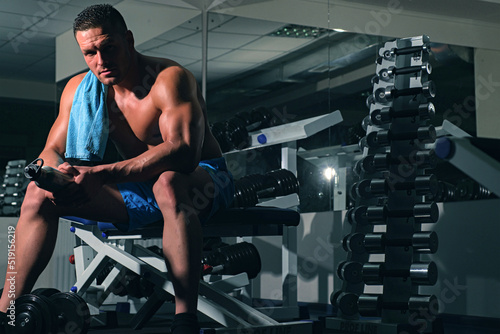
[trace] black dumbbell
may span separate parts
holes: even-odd
[[[426,175],[424,176],[416,176],[413,181],[397,182],[392,182],[387,179],[364,179],[357,183],[356,189],[356,193],[358,197],[367,199],[376,196],[381,196],[386,195],[390,192],[400,190],[415,190],[417,195],[424,195],[428,194],[435,195],[438,189],[438,181],[435,175]]]
[[[430,44],[426,43],[420,46],[419,46],[403,48],[393,48],[389,50],[385,50],[382,54],[382,57],[387,60],[391,60],[397,55],[406,55],[423,52],[429,52],[430,50]]]
[[[249,146],[249,137],[245,122],[242,118],[234,117],[227,121],[226,125],[227,129],[227,136],[228,140],[232,145],[234,149],[241,149],[245,148]]]
[[[414,108],[396,110],[391,107],[385,107],[378,109],[373,110],[370,114],[370,120],[372,124],[376,125],[380,125],[385,124],[391,122],[394,118],[413,117],[418,116],[422,120],[432,119],[435,115],[435,108],[434,103],[430,102],[428,103],[424,103]]]
[[[16,309],[15,308],[16,317],[13,324],[6,325],[5,329],[7,334],[33,333],[36,334],[56,333],[57,327],[57,319],[52,312],[54,306],[50,299],[51,296],[61,292],[54,288],[39,288],[34,290],[29,294],[23,295],[16,299],[15,303]]]
[[[362,269],[363,265],[359,262],[353,261],[344,261],[339,264],[337,268],[337,276],[341,279],[351,283],[359,283],[363,282],[362,275]]]
[[[392,165],[398,165],[402,167],[406,167],[413,169],[414,167],[423,168],[434,168],[437,164],[437,159],[434,150],[428,150],[426,151],[417,151],[409,156],[401,156],[395,157],[388,153],[379,153],[365,156],[364,158],[360,160],[360,169],[366,173],[372,174],[378,171],[383,171],[388,169]]]
[[[420,127],[415,131],[397,133],[391,130],[385,130],[373,131],[367,134],[366,139],[366,146],[373,148],[377,148],[382,146],[389,145],[392,141],[405,140],[418,140],[423,143],[435,142],[436,136],[436,131],[433,125],[428,126]]]
[[[421,87],[417,87],[401,89],[397,89],[392,85],[376,89],[373,95],[375,101],[381,103],[386,103],[398,97],[405,96],[410,96],[414,95],[423,94],[427,98],[434,98],[436,94],[436,89],[435,85],[433,81],[428,81],[423,83]]]
[[[61,292],[61,291],[55,288],[39,288],[34,290],[30,293],[32,294],[49,298],[53,295]]]
[[[257,191],[262,188],[262,182],[263,176],[259,174],[252,174],[243,177],[236,181],[235,182],[235,192],[234,197],[233,206],[238,207],[248,207],[255,206],[258,202]]]
[[[413,217],[416,223],[436,223],[439,217],[439,211],[436,203],[433,202],[429,203],[416,203],[412,209],[402,210],[390,210],[385,206],[366,206],[362,205],[357,207],[350,213],[351,217],[351,221],[361,225],[372,224],[384,224],[387,218],[391,217],[402,218],[406,217],[408,218]]]
[[[330,303],[335,306],[341,311],[343,315],[350,316],[355,316],[358,312],[357,302],[359,297],[356,294],[340,290],[335,292],[330,295]]]
[[[91,320],[90,311],[87,304],[83,298],[77,294],[72,292],[61,292],[52,295],[49,299],[53,305],[51,312],[57,319],[57,329],[56,333],[66,333],[68,332],[84,334],[88,332]]]
[[[6,334],[29,334],[40,334],[55,333],[57,326],[57,320],[51,311],[54,305],[49,300],[49,298],[32,294],[25,294],[16,299],[15,304],[15,317],[13,324],[6,324],[4,327]]]
[[[438,309],[438,299],[433,295],[416,295],[410,296],[407,302],[396,302],[398,301],[390,302],[384,301],[382,295],[368,294],[361,294],[357,300],[357,308],[360,315],[367,316],[381,316],[382,309],[393,310],[397,310],[415,312],[421,312],[424,310],[430,310],[437,313]]]
[[[299,189],[298,181],[294,173],[288,170],[284,169],[277,169],[269,172],[264,175],[263,183],[261,188],[257,190],[257,198],[265,198],[288,195],[294,193],[298,193]]]
[[[224,246],[204,256],[202,263],[211,267],[212,267],[211,274],[218,274],[235,275],[246,272],[250,280],[254,278],[261,272],[261,260],[260,255],[257,249],[253,244],[246,242],[241,242],[232,245]]]
[[[393,66],[383,69],[379,71],[378,76],[381,80],[386,81],[388,81],[394,77],[394,75],[407,74],[411,74],[416,73],[423,72],[427,74],[431,74],[432,70],[432,66],[429,63],[425,63],[419,66],[411,66],[407,67],[397,68]]]
[[[347,252],[351,252],[359,254],[366,253],[384,253],[386,247],[404,247],[409,249],[411,247],[414,252],[419,253],[427,253],[432,254],[436,252],[438,248],[438,238],[437,233],[433,231],[427,232],[415,232],[410,239],[388,239],[385,233],[369,233],[365,234],[361,233],[353,233],[345,236],[342,241],[343,247]]]
[[[227,126],[225,122],[215,122],[211,127],[211,131],[214,136],[218,142],[222,152],[224,153],[229,151],[232,149],[232,145],[229,141],[227,134]]]
[[[428,263],[415,263],[411,264],[409,269],[388,269],[384,263],[365,263],[362,265],[361,274],[363,282],[368,285],[378,285],[384,283],[384,277],[398,277],[411,280],[412,284],[419,285],[433,285],[437,282],[438,270],[436,265],[433,261]]]
[[[254,123],[259,121],[260,125],[257,129],[267,128],[270,127],[278,125],[278,120],[269,109],[263,106],[260,106],[255,108],[250,112],[252,121],[254,122]]]

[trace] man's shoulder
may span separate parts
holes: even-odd
[[[164,78],[171,79],[176,76],[191,75],[191,73],[177,62],[171,59],[145,56],[148,63],[147,67],[147,71],[152,74],[158,78],[162,79]]]
[[[76,75],[71,78],[66,84],[63,93],[61,97],[61,103],[63,103],[66,105],[70,106],[73,100],[74,95],[78,87],[88,72],[84,72]]]
[[[66,85],[66,89],[73,90],[71,91],[75,91],[82,81],[87,74],[89,72],[84,72],[74,76],[70,79],[69,80]]]

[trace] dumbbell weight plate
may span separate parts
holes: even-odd
[[[344,292],[340,290],[333,294],[332,293],[330,300],[331,304],[337,306],[344,315],[349,316],[355,316],[358,312],[358,308],[357,304],[358,300],[358,296],[353,293]]]
[[[286,192],[287,185],[286,184],[286,179],[282,172],[282,170],[275,170],[273,171],[272,171],[267,174],[270,179],[271,177],[273,182],[270,182],[275,185],[274,188],[274,195],[277,196],[283,196]]]
[[[60,292],[61,291],[55,288],[39,288],[34,290],[30,293],[32,294],[49,298],[53,295]]]
[[[360,181],[359,181],[356,186],[355,191],[357,198],[369,198],[373,197],[373,196],[370,190],[371,190],[371,180],[369,179],[364,179]]]
[[[15,326],[6,325],[5,329],[7,334],[42,334],[53,333],[55,332],[56,320],[50,310],[54,307],[47,298],[31,294],[25,294],[16,299],[16,311]]]
[[[296,190],[295,183],[296,179],[294,174],[288,170],[284,169],[282,169],[282,173],[284,180],[285,178],[286,189],[285,194],[291,194],[297,191]]]
[[[353,233],[348,235],[343,238],[342,243],[344,250],[348,252],[352,252],[357,254],[361,254],[365,252],[364,240],[365,236],[364,234],[360,233]]]
[[[281,169],[281,170],[280,174],[284,181],[285,179],[286,188],[285,195],[291,194],[294,193],[298,193],[299,189],[298,181],[294,173],[286,169]]]
[[[58,333],[62,332],[65,333],[76,333],[83,334],[87,333],[90,326],[90,311],[86,302],[80,296],[75,293],[69,292],[61,292],[51,296],[50,300],[54,305],[53,313],[58,317]]]
[[[362,270],[363,266],[360,262],[350,261],[345,261],[338,265],[337,274],[339,278],[348,282],[353,283],[361,283],[363,278],[362,277]]]
[[[230,151],[232,147],[232,145],[229,141],[227,135],[227,127],[226,123],[222,122],[215,122],[211,127],[211,131],[214,136],[217,140],[219,144],[221,149],[223,153]]]

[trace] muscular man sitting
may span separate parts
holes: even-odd
[[[110,5],[94,5],[84,10],[76,17],[73,28],[75,37],[90,71],[71,77],[62,94],[59,114],[49,134],[45,147],[39,156],[49,166],[71,175],[73,181],[62,190],[52,193],[39,188],[33,182],[28,186],[16,230],[16,297],[29,292],[51,257],[56,240],[59,216],[77,216],[90,219],[114,222],[119,229],[129,230],[160,220],[164,221],[163,250],[175,291],[175,312],[172,333],[198,333],[197,312],[197,291],[200,275],[202,236],[202,223],[218,210],[229,206],[233,196],[233,183],[218,144],[209,129],[205,104],[193,75],[174,61],[146,56],[135,51],[133,33],[128,30],[121,14]],[[70,158],[95,161],[101,159],[102,147],[108,139],[112,141],[123,159],[118,162],[83,166],[69,163]],[[4,293],[0,301],[0,311],[6,312],[10,299]],[[90,119],[86,119],[88,113],[98,115]]]

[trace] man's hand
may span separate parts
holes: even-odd
[[[104,184],[102,180],[97,174],[93,173],[93,167],[77,166],[73,166],[66,162],[62,163],[64,164],[59,165],[57,169],[62,172],[73,176],[73,182],[72,182],[62,189],[53,193],[53,198],[51,199],[56,205],[69,206],[82,206],[91,200],[101,189]]]

